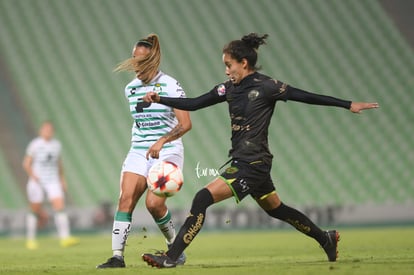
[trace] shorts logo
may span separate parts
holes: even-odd
[[[225,171],[225,173],[229,174],[233,174],[237,172],[238,172],[238,168],[236,167],[230,166],[232,167],[228,167]]]
[[[237,183],[241,186],[241,192],[243,192],[243,193],[249,190],[250,189],[248,185],[247,186],[247,182],[243,179],[239,179],[241,180]]]
[[[225,84],[220,84],[217,89],[218,95],[221,96],[225,95],[226,93],[226,89],[224,85]]]

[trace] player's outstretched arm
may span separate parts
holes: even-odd
[[[226,100],[226,98],[218,95],[210,91],[200,96],[193,98],[182,98],[160,97],[158,93],[153,92],[149,92],[141,99],[146,102],[158,103],[175,108],[180,110],[193,111],[200,109],[222,102]]]
[[[360,114],[363,110],[371,109],[375,108],[379,108],[379,104],[377,103],[358,102],[352,102],[351,105],[350,110],[351,112]]]
[[[289,87],[286,97],[287,100],[291,100],[304,103],[311,104],[327,106],[331,106],[342,107],[348,109],[354,113],[361,113],[363,110],[375,108],[379,108],[379,103],[358,102],[354,102],[337,98],[330,96],[322,95],[305,91],[294,87]]]

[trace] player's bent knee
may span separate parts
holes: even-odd
[[[121,197],[118,202],[118,211],[131,213],[135,207],[135,206],[137,202],[133,197],[129,196],[124,196],[126,197]]]
[[[212,195],[208,189],[204,188],[197,192],[193,200],[192,208],[192,211],[196,210],[201,210],[201,212],[206,209],[215,202],[212,196]]]

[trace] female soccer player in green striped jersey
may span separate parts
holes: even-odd
[[[32,140],[27,147],[25,156],[23,162],[23,167],[29,178],[27,185],[27,194],[31,211],[26,218],[27,238],[26,247],[31,250],[39,248],[36,240],[37,226],[47,222],[47,214],[42,207],[45,195],[46,195],[55,213],[54,218],[61,246],[68,247],[79,243],[79,239],[70,235],[70,223],[69,218],[65,210],[65,194],[67,186],[64,174],[63,164],[61,156],[62,146],[59,140],[54,137],[55,131],[54,124],[50,121],[44,121],[40,127],[38,137]]]
[[[125,88],[125,96],[128,101],[131,115],[133,119],[131,146],[123,164],[120,187],[120,194],[117,211],[114,218],[112,234],[112,244],[113,256],[96,268],[110,268],[125,267],[123,255],[128,235],[131,229],[132,214],[136,204],[147,189],[146,177],[150,167],[159,161],[170,161],[182,169],[184,153],[181,138],[185,133],[191,129],[191,120],[188,112],[158,104],[143,102],[142,97],[149,91],[165,96],[176,98],[185,97],[185,93],[178,82],[172,77],[159,70],[161,54],[158,35],[151,34],[145,38],[138,41],[133,48],[132,57],[121,63],[115,70],[120,71],[135,71],[136,77]],[[165,237],[168,245],[175,239],[175,230],[171,215],[166,205],[166,198],[159,197],[151,192],[146,192],[146,206]],[[181,265],[185,262],[185,255],[181,254],[178,261]]]

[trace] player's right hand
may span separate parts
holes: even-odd
[[[160,95],[159,97],[158,93],[154,92],[149,92],[141,99],[146,102],[157,103],[160,101]]]
[[[31,178],[34,182],[39,183],[40,183],[40,179],[37,175],[33,174],[32,176],[31,174]]]

